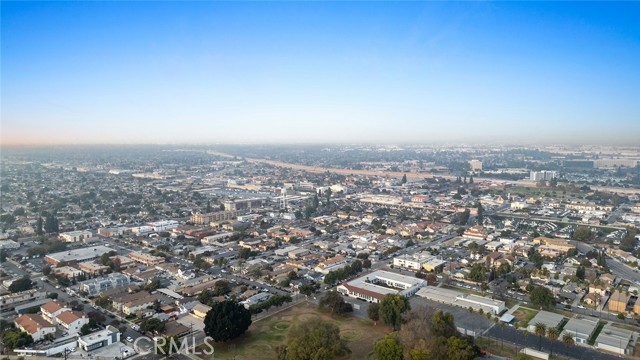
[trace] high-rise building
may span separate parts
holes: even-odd
[[[557,172],[555,171],[548,171],[544,170],[542,171],[531,171],[530,174],[530,180],[533,181],[539,181],[543,180],[545,181],[549,181],[557,177]]]

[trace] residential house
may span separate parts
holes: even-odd
[[[47,335],[55,333],[55,326],[44,318],[44,317],[38,314],[25,314],[18,317],[14,320],[14,325],[19,329],[27,333],[32,337],[35,342],[40,341],[44,339]]]

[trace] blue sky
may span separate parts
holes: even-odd
[[[474,142],[539,142],[640,143],[640,3],[549,2],[169,2],[2,2],[1,32],[1,144],[98,143],[235,143],[370,142],[391,143]]]

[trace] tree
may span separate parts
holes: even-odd
[[[52,292],[47,294],[47,298],[54,300],[58,298],[59,294],[55,292]]]
[[[481,225],[483,224],[484,209],[481,203],[479,201],[476,206],[477,212],[477,216],[476,214],[478,224]]]
[[[438,336],[442,336],[448,338],[452,336],[458,336],[459,334],[456,328],[453,315],[451,313],[438,310],[433,316],[431,322],[431,330],[434,335]]]
[[[590,241],[594,239],[595,235],[589,227],[583,226],[579,226],[574,232],[572,236],[573,240],[586,241]]]
[[[390,334],[377,341],[374,346],[375,359],[379,360],[403,360],[403,347],[392,334]]]
[[[555,327],[552,327],[547,330],[547,337],[551,340],[550,345],[551,346],[550,351],[550,356],[553,356],[553,345],[555,341],[559,338],[560,334],[560,333],[559,329]]]
[[[24,277],[19,279],[12,282],[8,289],[11,293],[14,293],[28,290],[32,288],[34,284],[33,283],[28,277]]]
[[[144,333],[145,332],[160,332],[164,330],[165,328],[165,324],[161,321],[159,319],[153,318],[151,319],[146,319],[141,322],[140,327],[140,331]]]
[[[583,280],[585,279],[585,267],[581,266],[579,266],[576,270],[576,276],[578,279]]]
[[[207,200],[206,213],[210,213],[212,212],[212,208],[211,205],[210,200]]]
[[[535,326],[535,331],[534,329],[535,334],[539,336],[539,350],[541,350],[541,346],[542,336],[543,338],[546,334],[547,329],[545,324],[541,323],[537,323],[533,326]]]
[[[57,218],[52,214],[48,214],[46,217],[44,227],[46,233],[58,233],[59,231],[59,224]]]
[[[406,174],[404,174],[401,180],[401,182],[402,184],[406,184],[407,182],[407,178]]]
[[[447,341],[447,355],[448,360],[471,360],[475,359],[478,354],[474,348],[469,342],[465,340],[455,336],[450,336]]]
[[[562,338],[562,341],[565,346],[567,350],[575,344],[575,341],[572,335],[568,333],[565,333]]]
[[[349,312],[353,312],[353,306],[350,304],[345,302],[341,295],[335,291],[328,291],[320,300],[319,305],[321,309],[328,309],[333,314],[338,315],[342,315]]]
[[[392,327],[395,331],[400,327],[402,320],[402,315],[406,312],[410,310],[410,306],[409,302],[407,298],[401,295],[397,294],[387,294],[380,303],[380,317],[383,322]]]
[[[38,216],[38,221],[37,219],[35,233],[39,236],[44,235],[43,222],[43,220],[41,216]]]
[[[243,306],[232,300],[218,302],[213,304],[211,309],[206,315],[204,321],[205,326],[204,330],[207,335],[212,337],[216,341],[227,341],[235,338],[241,335],[248,329],[252,322],[250,311]]]
[[[375,322],[379,321],[380,317],[380,305],[377,303],[370,303],[368,309],[368,317]]]
[[[32,336],[25,332],[17,329],[14,330],[6,331],[2,338],[4,346],[5,346],[10,350],[27,346],[34,342]]]
[[[85,335],[87,335],[91,333],[91,326],[87,323],[82,326],[80,330],[80,334],[84,336]]]
[[[340,330],[338,326],[330,322],[323,320],[296,323],[288,330],[287,339],[286,360],[328,360],[340,355],[344,352],[344,343],[340,337]]]
[[[553,293],[548,288],[541,286],[533,286],[533,289],[530,291],[529,296],[532,303],[540,307],[547,308],[552,307],[555,303],[555,299]]]

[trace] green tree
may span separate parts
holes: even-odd
[[[407,178],[406,174],[404,174],[401,180],[401,182],[402,184],[406,184],[407,182]]]
[[[35,231],[38,236],[44,235],[43,222],[43,220],[41,216],[38,216],[38,219],[36,223],[36,227]]]
[[[431,329],[432,333],[436,336],[442,336],[446,338],[459,335],[454,322],[454,318],[452,314],[448,312],[443,312],[439,310],[435,312],[432,318],[431,325]]]
[[[450,336],[447,341],[447,355],[448,360],[472,360],[476,358],[478,354],[474,347],[469,342],[465,340],[455,336]]]
[[[540,323],[540,322],[534,325],[535,327],[535,331],[534,329],[535,334],[539,336],[539,350],[541,350],[541,345],[542,337],[545,337],[547,330],[546,326],[544,323]]]
[[[375,342],[374,348],[375,358],[378,360],[403,360],[403,347],[392,334],[390,334]]]
[[[159,319],[153,318],[151,319],[146,319],[141,322],[140,327],[140,331],[143,332],[162,332],[165,328],[165,324],[161,321]]]
[[[533,286],[533,289],[530,291],[529,296],[532,303],[537,306],[545,308],[549,308],[555,305],[555,298],[552,292],[548,288],[541,286]]]
[[[555,327],[552,327],[547,330],[547,337],[551,340],[550,343],[551,348],[550,349],[550,356],[553,356],[553,345],[556,340],[558,340],[560,333],[559,329]]]
[[[567,352],[569,348],[575,345],[575,341],[572,335],[568,333],[565,333],[562,337],[562,341],[565,346],[565,347],[567,350]]]
[[[34,342],[32,336],[25,332],[17,329],[15,330],[11,330],[4,333],[2,338],[4,346],[6,346],[10,350],[27,346]]]
[[[28,277],[24,277],[19,279],[12,282],[8,289],[11,293],[14,293],[28,290],[32,288],[34,284]]]
[[[400,326],[402,321],[402,315],[406,312],[410,310],[410,306],[409,302],[407,298],[401,295],[397,294],[387,294],[380,303],[380,319],[386,324],[390,326],[396,331]]]
[[[368,317],[375,322],[379,321],[380,317],[380,305],[377,303],[370,303],[368,309]]]
[[[80,332],[80,334],[84,336],[85,335],[87,335],[91,333],[91,326],[89,324],[85,324],[81,327]]]
[[[216,341],[227,341],[235,338],[243,334],[248,329],[252,322],[250,311],[243,306],[232,300],[228,300],[212,304],[211,309],[206,315],[204,321],[205,326],[204,330],[207,335],[212,337]]]
[[[345,302],[343,298],[340,294],[335,291],[327,291],[319,301],[319,307],[322,309],[327,309],[333,314],[338,315],[342,315],[353,311],[353,306],[350,304]]]
[[[295,323],[289,330],[287,336],[286,360],[328,360],[340,355],[344,352],[345,345],[340,337],[340,330],[338,326],[330,322],[322,320]]]
[[[586,241],[590,241],[594,239],[595,238],[595,234],[589,227],[583,226],[579,226],[574,232],[572,236],[573,240]]]

